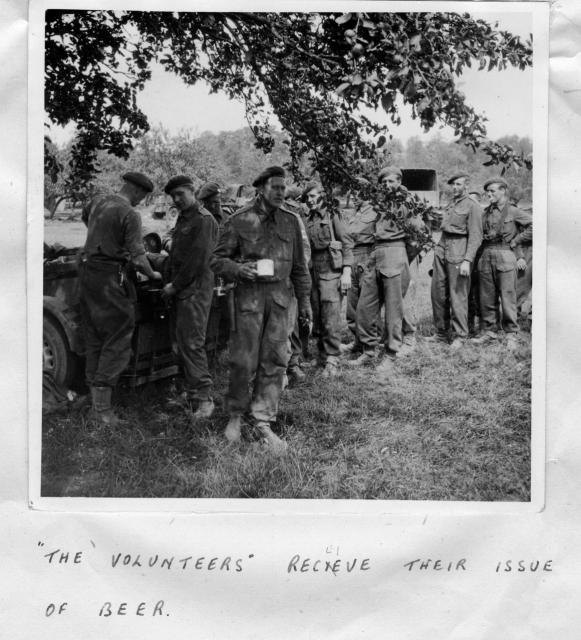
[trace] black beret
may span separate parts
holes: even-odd
[[[259,175],[253,182],[252,185],[254,187],[258,187],[264,184],[269,178],[274,177],[280,177],[285,178],[285,171],[282,167],[278,166],[272,166],[267,168],[262,172]]]
[[[205,182],[199,190],[197,194],[197,199],[202,200],[221,193],[220,187],[219,187],[218,183],[214,182]]]
[[[488,180],[485,182],[483,187],[484,191],[487,191],[488,187],[493,184],[497,184],[505,188],[506,189],[508,189],[508,183],[503,178],[499,177],[497,178],[492,178]]]
[[[128,172],[122,175],[122,179],[127,182],[129,182],[143,189],[148,192],[152,192],[154,188],[153,182],[145,175],[139,172]]]
[[[447,184],[450,185],[455,181],[458,179],[463,178],[468,178],[469,176],[467,173],[463,172],[459,172],[454,174],[448,179]]]
[[[387,166],[380,170],[378,177],[378,181],[381,181],[385,177],[392,175],[398,176],[401,180],[402,176],[402,172],[399,168],[392,166]]]
[[[172,190],[178,187],[183,186],[187,186],[193,189],[194,187],[193,181],[191,177],[184,175],[178,175],[171,178],[166,185],[164,189],[165,193],[170,194]]]

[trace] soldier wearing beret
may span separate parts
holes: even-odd
[[[214,276],[208,263],[217,240],[218,225],[211,213],[196,201],[194,186],[191,177],[180,175],[171,178],[165,187],[165,192],[170,195],[179,212],[172,234],[172,241],[169,253],[169,280],[163,289],[162,296],[173,303],[171,307],[172,328],[178,355],[182,363],[187,388],[186,393],[188,401],[198,404],[193,416],[194,420],[211,417],[214,409],[212,394],[213,382],[209,372],[205,346],[207,325],[213,296]]]
[[[205,182],[197,193],[196,196],[206,210],[210,212],[214,217],[220,230],[221,230],[227,217],[222,208],[221,197],[222,192],[217,182]]]
[[[502,314],[501,323],[507,338],[507,346],[511,349],[518,347],[517,336],[519,328],[517,322],[517,297],[516,290],[517,272],[527,269],[524,246],[532,242],[532,216],[527,212],[510,205],[508,197],[508,183],[502,178],[494,178],[485,183],[484,188],[490,200],[490,204],[485,210],[483,216],[483,249],[479,264],[481,323],[482,335],[473,342],[482,343],[497,338],[498,322],[498,304],[499,298]]]
[[[306,227],[311,249],[311,272],[312,284],[311,301],[315,323],[319,329],[318,342],[320,363],[324,366],[323,377],[334,377],[337,373],[338,360],[340,355],[341,307],[342,298],[348,291],[351,285],[352,242],[339,215],[331,215],[324,203],[322,189],[318,183],[309,183],[302,194],[309,210]]]
[[[433,272],[431,286],[431,299],[436,335],[426,340],[448,343],[450,328],[453,338],[451,348],[460,347],[469,334],[468,313],[471,275],[476,255],[482,241],[482,208],[468,193],[469,176],[465,173],[457,173],[447,181],[452,188],[453,198],[443,212],[440,239],[434,251]]]
[[[264,442],[277,453],[282,453],[287,445],[272,432],[270,424],[276,419],[283,380],[289,357],[288,344],[290,310],[293,292],[298,301],[299,315],[310,320],[312,316],[309,299],[311,282],[305,259],[299,223],[295,215],[284,208],[285,172],[281,167],[269,167],[257,177],[253,184],[258,191],[254,201],[231,215],[227,221],[211,261],[212,270],[227,280],[236,282],[235,297],[235,313],[236,325],[233,329],[230,342],[230,380],[226,401],[231,416],[224,435],[230,442],[240,440],[242,416],[248,412]]]
[[[103,425],[116,426],[119,421],[111,406],[112,391],[131,357],[131,341],[135,325],[135,290],[127,272],[129,265],[133,265],[151,279],[161,280],[161,275],[152,269],[147,259],[142,237],[141,217],[133,208],[154,188],[151,180],[141,173],[129,172],[122,176],[124,183],[119,193],[112,195],[100,195],[91,200],[83,209],[82,218],[88,228],[86,243],[81,254],[79,270],[80,290],[80,308],[86,351],[86,379],[91,389],[92,403],[92,418]]]

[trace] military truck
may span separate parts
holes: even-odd
[[[80,316],[80,292],[77,260],[78,248],[50,247],[46,245],[43,272],[43,371],[51,374],[57,384],[67,388],[83,390],[84,385],[83,365],[84,347]],[[132,340],[132,358],[120,381],[132,387],[177,374],[179,369],[172,350],[167,308],[161,298],[161,290],[158,284],[153,284],[147,280],[136,280],[137,299],[135,305],[136,325]],[[149,234],[147,240],[151,245],[161,246],[161,239]]]

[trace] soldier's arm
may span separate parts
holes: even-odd
[[[304,308],[304,305],[309,305],[311,288],[311,279],[305,258],[302,238],[298,220],[293,215],[293,227],[294,231],[293,238],[293,261],[291,273],[291,279],[294,289],[295,295],[299,303],[299,308]]]
[[[473,263],[478,249],[482,243],[483,236],[482,219],[482,210],[478,203],[471,202],[467,220],[468,234],[467,247],[464,259],[465,260]]]
[[[217,238],[217,224],[212,215],[203,215],[200,224],[199,231],[193,239],[188,258],[182,265],[172,282],[177,292],[181,291],[192,283],[205,269],[209,263],[210,257],[215,246]]]
[[[137,269],[152,279],[159,279],[159,274],[153,270],[146,256],[145,248],[143,243],[141,217],[135,210],[131,209],[124,218],[124,246],[130,254],[131,261]]]
[[[524,211],[514,206],[513,211],[514,219],[520,229],[520,231],[513,240],[515,245],[530,244],[532,243],[533,232],[532,223],[532,215],[526,211]]]
[[[343,267],[351,267],[353,263],[353,240],[346,227],[340,215],[337,214],[332,217],[332,223],[334,226],[334,232],[335,236],[342,244]]]
[[[216,246],[210,259],[210,268],[218,275],[229,281],[234,281],[238,279],[241,265],[234,260],[240,255],[238,235],[230,218],[225,223]]]

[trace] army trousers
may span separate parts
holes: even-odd
[[[288,343],[292,294],[290,283],[283,282],[244,282],[239,284],[235,291],[235,304],[236,322],[231,331],[230,340],[230,376],[226,404],[228,411],[232,414],[249,412],[256,421],[275,421],[277,413],[279,401],[282,390],[283,380],[289,357]]]
[[[131,345],[135,324],[135,293],[133,285],[127,281],[121,282],[119,267],[114,263],[105,263],[101,265],[93,265],[86,263],[80,266],[79,274],[80,280],[80,307],[86,359],[85,369],[87,384],[96,387],[115,387],[121,374],[129,364],[132,351]]]
[[[485,331],[493,331],[497,329],[498,319],[498,302],[500,298],[501,318],[502,327],[506,333],[517,333],[519,329],[517,321],[516,270],[516,257],[512,250],[506,246],[493,245],[485,246],[478,265],[480,284],[481,329]]]
[[[205,282],[195,290],[193,294],[183,298],[175,298],[170,312],[172,335],[172,340],[176,354],[182,366],[186,387],[186,392],[191,400],[202,401],[211,399],[212,395],[213,381],[209,372],[206,347],[206,331],[212,302],[213,288],[213,281],[210,277]]]
[[[340,355],[341,333],[341,309],[342,297],[340,289],[341,271],[331,270],[329,251],[314,251],[312,255],[312,279],[311,302],[314,321],[319,327],[318,342],[319,356],[322,364],[331,363],[337,363]]]
[[[468,321],[468,308],[471,276],[460,276],[460,264],[452,263],[447,260],[445,256],[444,248],[440,246],[435,247],[431,288],[431,298],[434,323],[437,333],[441,335],[446,334],[451,327],[454,336],[466,338],[469,332]]]
[[[531,302],[530,300],[532,288],[532,245],[523,246],[527,267],[525,271],[517,271],[517,283],[516,287],[517,295],[517,307],[519,314],[527,315],[531,309]]]
[[[289,327],[290,331],[289,340],[290,357],[288,367],[299,365],[304,359],[309,357],[309,334],[308,327],[304,327],[299,321],[298,314],[298,303],[295,297],[293,296],[290,307],[289,318]]]
[[[369,261],[372,251],[374,245],[369,244],[365,245],[356,245],[353,249],[353,262],[351,272],[351,287],[347,293],[346,312],[348,328],[358,343],[357,320],[357,307],[361,291],[361,283],[367,262]],[[376,328],[378,335],[380,330],[381,322],[379,315],[376,321]]]
[[[380,315],[382,299],[384,306],[384,338],[385,348],[388,354],[393,354],[400,350],[403,340],[404,299],[410,282],[410,271],[404,242],[396,241],[377,246],[374,251],[362,279],[360,296],[357,308],[357,327],[358,337],[365,351],[374,350],[380,343],[380,334],[377,330],[377,319]]]

